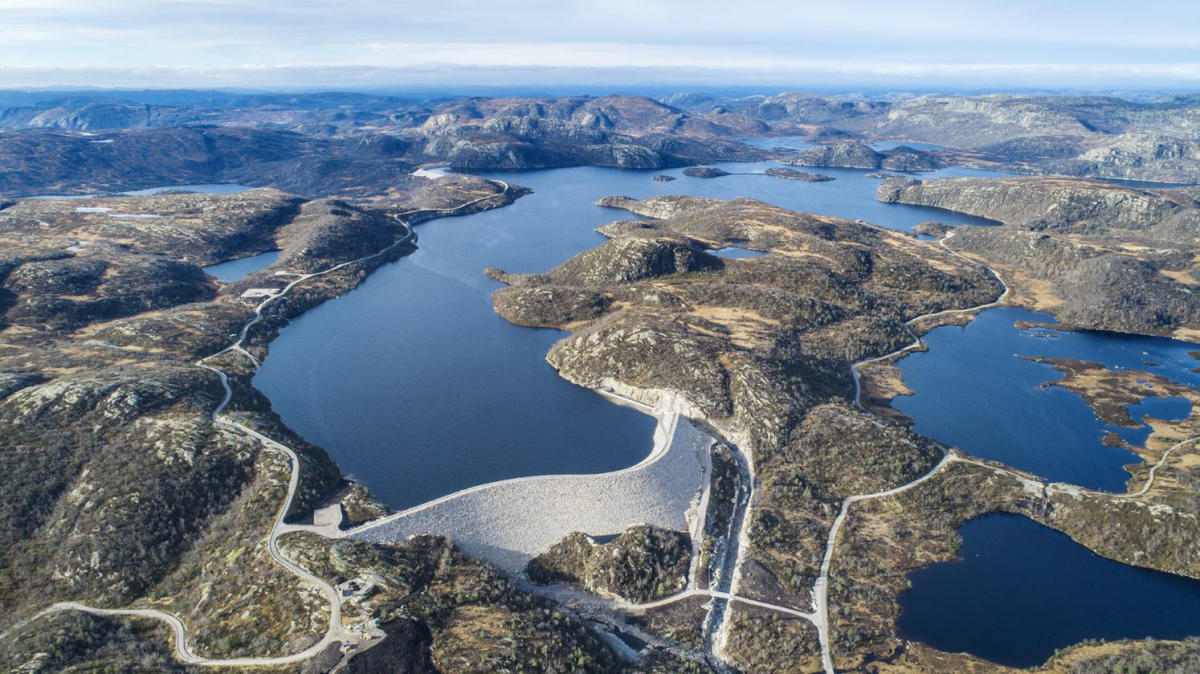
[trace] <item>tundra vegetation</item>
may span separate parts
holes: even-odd
[[[214,658],[298,653],[319,639],[329,619],[323,598],[268,556],[267,537],[292,477],[290,461],[211,419],[225,389],[197,360],[227,347],[254,312],[246,290],[280,290],[290,277],[350,262],[332,274],[310,279],[273,304],[239,351],[209,362],[228,374],[233,395],[225,414],[296,450],[301,470],[289,520],[308,521],[316,504],[337,503],[352,524],[387,512],[365,488],[348,482],[323,451],[288,431],[248,380],[283,322],[361,282],[376,266],[412,250],[394,213],[481,201],[469,210],[500,206],[524,193],[462,174],[431,180],[411,175],[420,163],[440,162],[462,169],[526,169],[581,165],[652,169],[774,158],[795,166],[882,169],[881,200],[952,209],[995,220],[1000,227],[921,227],[945,245],[857,222],[783,210],[752,200],[609,197],[601,203],[638,216],[601,227],[608,241],[541,274],[489,273],[509,284],[494,295],[495,311],[517,324],[568,330],[546,357],[565,378],[589,388],[616,388],[647,400],[668,391],[682,397],[688,414],[719,437],[696,581],[706,587],[736,528],[734,503],[754,490],[739,552],[737,594],[769,606],[730,602],[720,636],[708,631],[713,598],[695,595],[619,616],[654,642],[628,663],[578,616],[433,536],[383,546],[292,532],[278,539],[282,552],[328,582],[351,589],[343,604],[347,620],[376,619],[386,638],[345,662],[347,671],[714,671],[713,651],[742,672],[821,670],[819,631],[809,620],[768,606],[809,613],[827,548],[829,651],[839,670],[1006,672],[1000,666],[895,637],[896,598],[912,570],[955,557],[963,521],[996,510],[1028,516],[1115,560],[1198,578],[1200,461],[1187,439],[1200,435],[1200,418],[1155,422],[1123,495],[1095,493],[953,454],[914,434],[886,402],[905,389],[889,359],[860,368],[864,409],[858,408],[852,364],[894,352],[937,323],[970,320],[960,313],[908,325],[916,316],[990,303],[1003,291],[988,264],[1010,285],[1009,303],[1053,312],[1064,326],[1194,338],[1200,328],[1194,294],[1200,195],[1194,187],[1132,187],[1087,178],[1192,182],[1200,167],[1200,101],[1185,95],[1138,103],[1105,97],[927,96],[881,100],[791,94],[730,98],[682,95],[660,101],[627,96],[423,100],[347,94],[232,95],[194,104],[51,100],[2,109],[0,122],[0,488],[0,666],[7,670],[194,671],[173,658],[169,631],[158,622],[66,612],[22,623],[53,600],[165,610],[182,618],[192,651]],[[605,544],[574,534],[536,559],[528,576],[630,601],[667,600],[687,585],[693,543],[682,533],[635,527]],[[1126,424],[1128,403],[1150,394],[1199,401],[1196,392],[1148,374],[1059,359],[1060,385],[1082,396],[1110,423]],[[1200,643],[1147,641],[1079,644],[1054,656],[1044,671],[1193,671]],[[276,264],[233,284],[207,277],[199,267],[278,248]],[[121,189],[234,181],[259,188],[238,194],[116,195]],[[920,181],[900,175],[951,165],[1004,168],[1031,176]],[[751,135],[807,135],[813,148],[762,150],[740,140]],[[832,545],[828,534],[846,498],[904,486],[940,467],[929,479],[896,494],[853,502]],[[323,672],[344,661],[335,646],[288,671]],[[731,245],[770,253],[754,259],[721,259],[711,252]],[[781,167],[770,175],[807,182],[825,176]],[[46,193],[97,195],[86,201],[23,198]]]
[[[599,229],[611,240],[540,275],[493,274],[510,285],[495,294],[496,311],[518,324],[559,327],[572,331],[549,352],[547,360],[571,381],[597,388],[618,384],[627,391],[675,391],[684,396],[704,422],[754,461],[757,486],[738,594],[799,611],[808,611],[831,525],[844,499],[904,485],[930,472],[942,458],[942,450],[907,430],[903,418],[883,418],[854,408],[850,366],[858,360],[896,350],[911,341],[904,323],[923,314],[984,304],[1000,295],[1000,284],[984,267],[930,242],[856,222],[784,211],[756,201],[658,197],[640,201],[612,196],[601,204],[630,211],[647,219],[615,222]],[[1177,455],[1167,450],[1200,431],[1194,416],[1177,422],[1155,422],[1151,440],[1136,450],[1147,462],[1133,469],[1131,493],[1146,483],[1150,466],[1159,465],[1157,478],[1145,492],[1129,498],[1041,482],[1039,478],[983,461],[954,460],[912,489],[854,504],[835,543],[829,581],[831,650],[837,668],[857,668],[876,661],[946,672],[989,665],[964,655],[928,653],[895,637],[896,595],[908,587],[907,572],[954,557],[959,545],[957,527],[972,517],[995,511],[1018,513],[1065,532],[1105,557],[1194,577],[1200,575],[1190,551],[1200,542],[1194,493],[1194,452],[1186,446]],[[815,631],[807,621],[779,612],[734,604],[724,653],[733,664],[749,671],[810,671],[821,667]],[[1181,385],[1158,386],[1141,372],[1094,371],[1095,365],[1061,363],[1072,375],[1057,384],[1081,392],[1098,410],[1110,410],[1148,395],[1196,395]],[[732,245],[771,252],[765,257],[738,260],[716,259],[709,251]],[[876,370],[867,368],[865,390],[870,391]],[[1068,666],[1053,660],[1046,667],[1060,672]],[[651,620],[650,628],[673,633]]]

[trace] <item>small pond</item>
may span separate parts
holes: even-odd
[[[767,252],[736,247],[727,247],[711,251],[713,254],[719,257],[732,259],[749,258],[755,258],[764,256],[768,254]]]
[[[257,271],[267,268],[277,261],[281,251],[274,250],[247,257],[204,267],[204,271],[222,281],[228,283],[236,282]]]

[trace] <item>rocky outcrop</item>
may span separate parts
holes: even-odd
[[[640,97],[614,96],[596,99],[585,97],[530,99],[473,99],[449,103],[439,107],[420,127],[404,132],[421,148],[418,160],[445,161],[461,169],[524,169],[590,165],[645,169],[685,166],[699,162],[761,158],[766,154],[735,139],[745,131],[757,130],[762,124],[734,118],[717,121],[696,117],[656,101]]]
[[[938,238],[942,237],[953,228],[943,223],[934,221],[925,221],[914,226],[912,231],[917,234]]]
[[[1200,326],[1200,297],[1194,292],[1194,288],[1164,276],[1152,265],[1128,256],[1108,253],[1088,258],[1061,275],[1055,283],[1057,294],[1064,299],[1064,304],[1057,316],[1061,322],[1071,326],[1140,334],[1170,334],[1179,328]]]
[[[1052,309],[1060,323],[1072,327],[1154,335],[1169,335],[1179,329],[1200,327],[1200,300],[1190,286],[1162,274],[1158,268],[1145,260],[1112,252],[1101,246],[1090,245],[1085,241],[1008,228],[958,227],[947,242],[952,248],[975,255],[1000,268],[1014,271],[1022,277],[1042,280],[1053,303],[1039,308]]]
[[[898,146],[886,152],[880,167],[887,170],[907,172],[935,170],[942,167],[942,163],[932,154],[905,146]]]
[[[184,184],[227,183],[274,187],[300,194],[377,194],[410,182],[408,167],[396,161],[409,149],[406,140],[381,136],[358,139],[325,139],[279,130],[190,126],[162,128],[142,128],[112,133],[105,143],[94,143],[91,137],[38,129],[0,134],[0,195],[16,195],[95,193]]]
[[[27,263],[9,274],[2,287],[17,297],[4,314],[5,321],[19,325],[57,329],[71,329],[90,323],[211,298],[217,293],[215,283],[200,268],[189,264],[154,258],[135,259],[125,265],[111,265],[100,259],[68,258]]]
[[[723,263],[698,243],[686,239],[661,236],[630,236],[614,239],[572,258],[547,274],[554,279],[586,284],[600,284],[639,281],[673,274],[720,268]]]
[[[784,163],[807,166],[820,167],[832,167],[870,169],[878,169],[882,167],[884,155],[877,152],[864,143],[856,142],[841,142],[808,149],[802,152],[796,157],[785,159]]]
[[[644,217],[661,219],[673,217],[687,211],[695,210],[699,198],[682,196],[666,195],[640,200],[625,196],[613,195],[604,197],[596,201],[597,205],[609,208],[625,210]],[[711,205],[719,204],[719,200],[712,199],[699,199]]]
[[[530,327],[557,327],[594,319],[603,315],[612,304],[612,298],[603,292],[582,288],[564,288],[550,285],[525,287],[517,291],[496,294],[493,298],[495,311],[515,324]],[[515,281],[510,277],[506,277],[505,281]]]
[[[436,674],[438,670],[434,665],[430,653],[433,638],[427,625],[410,618],[399,617],[381,624],[380,628],[387,634],[382,643],[351,659],[343,670],[349,674]]]
[[[709,179],[730,175],[727,171],[713,167],[690,167],[683,170],[683,174],[690,177]]]
[[[782,160],[784,163],[818,167],[833,167],[867,169],[884,169],[898,171],[921,171],[939,168],[942,163],[931,154],[905,146],[900,146],[885,152],[878,152],[865,143],[851,141],[834,143],[803,151],[799,155]]]
[[[278,238],[283,251],[280,257],[281,264],[294,268],[313,270],[321,266],[327,266],[329,260],[342,261],[356,259],[385,248],[398,236],[399,225],[392,219],[377,211],[368,211],[337,200],[318,200],[304,204],[295,218],[279,232]]]
[[[1001,288],[987,273],[899,234],[840,219],[786,211],[749,199],[722,201],[657,196],[643,201],[605,200],[640,213],[671,214],[663,219],[610,225],[601,229],[614,240],[581,254],[530,284],[498,290],[494,303],[502,315],[540,326],[552,323],[555,316],[577,317],[575,299],[585,290],[612,298],[601,317],[569,325],[575,332],[555,345],[546,358],[569,380],[593,388],[622,386],[683,392],[689,404],[713,423],[745,434],[759,463],[788,445],[792,424],[816,401],[844,395],[854,388],[847,374],[851,361],[894,349],[910,340],[902,325],[907,318],[939,308],[969,306],[996,298]],[[662,276],[639,273],[595,273],[595,261],[614,257],[610,250],[657,248],[682,239],[709,247],[743,245],[772,252],[768,256]],[[554,292],[565,299],[569,312],[553,306]]]
[[[953,249],[977,255],[985,259],[1040,277],[1045,277],[1072,269],[1086,259],[1103,254],[1102,250],[1082,243],[1042,233],[1007,228],[957,227],[947,243]]]
[[[1047,172],[1071,175],[1190,184],[1200,181],[1200,141],[1189,138],[1144,134],[1125,134],[1100,146],[1087,149],[1071,157],[1050,157],[1046,167]]]
[[[1192,191],[1181,189],[1146,190],[1095,181],[1031,177],[999,179],[958,178],[929,181],[889,180],[879,187],[880,200],[938,207],[1002,221],[1004,228],[958,227],[948,242],[950,246],[977,256],[1000,269],[1016,273],[1012,280],[1036,307],[1057,312],[1059,321],[1074,327],[1159,335],[1200,327],[1200,305],[1187,278],[1195,257],[1200,229],[1200,205]]]
[[[276,230],[295,216],[299,199],[275,190],[252,190],[234,195],[182,194],[96,198],[83,202],[75,200],[27,200],[0,212],[0,244],[14,253],[0,258],[0,311],[7,323],[66,331],[91,323],[215,299],[219,285],[197,266],[274,248]]]
[[[796,180],[804,182],[827,182],[837,180],[830,176],[812,172],[800,171],[792,169],[776,167],[765,169],[764,173],[769,176],[786,179]]]
[[[530,579],[541,584],[566,583],[603,596],[615,596],[635,602],[649,601],[676,593],[686,586],[692,544],[687,534],[643,525],[630,528],[609,542],[598,543],[583,533],[575,532],[529,562],[525,571]]]
[[[1002,179],[950,178],[930,181],[906,182],[891,180],[880,186],[878,198],[883,201],[936,207],[1000,221],[1008,225],[1026,229],[1081,233],[1097,233],[1109,228],[1147,230],[1177,216],[1189,207],[1175,200],[1158,193],[1105,183],[1047,178],[1012,178]]]

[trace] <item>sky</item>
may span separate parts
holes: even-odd
[[[609,85],[636,84],[1013,88],[1200,88],[1200,3],[1192,1],[1026,0],[825,0],[670,0],[0,0],[0,87],[235,87],[281,89],[366,89],[411,86]]]

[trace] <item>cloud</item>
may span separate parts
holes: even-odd
[[[263,2],[244,0],[5,0],[4,23],[0,27],[0,86],[28,86],[42,84],[140,82],[126,86],[188,86],[186,76],[223,86],[256,84],[266,69],[288,78],[289,86],[317,85],[328,69],[355,66],[362,69],[355,81],[392,76],[398,84],[440,73],[468,79],[480,68],[498,74],[570,68],[580,77],[623,69],[660,68],[660,77],[741,76],[773,81],[836,77],[909,81],[974,77],[1042,84],[1069,84],[1073,78],[1125,80],[1140,77],[1157,82],[1194,84],[1200,56],[1200,3],[1164,2],[1137,4],[1104,0],[976,2],[941,0],[847,0],[835,3],[764,0],[748,3],[708,0],[607,0],[601,3],[554,0],[366,0]]]

